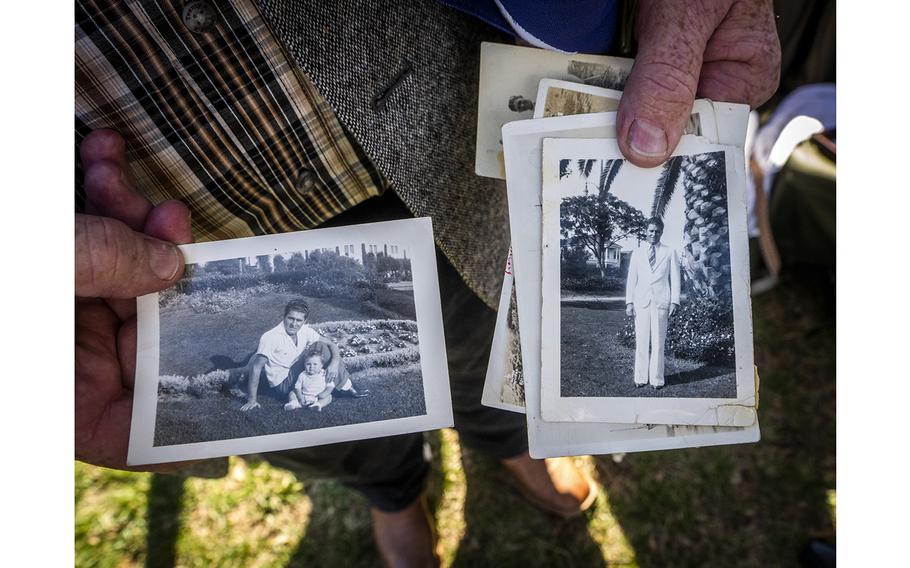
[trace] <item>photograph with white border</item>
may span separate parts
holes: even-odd
[[[541,163],[543,138],[550,137],[591,138],[615,138],[615,113],[599,113],[512,122],[502,129],[507,174],[507,185],[517,306],[521,325],[521,342],[530,456],[538,459],[561,456],[610,454],[616,452],[650,451],[758,442],[761,436],[758,421],[747,427],[699,427],[569,422],[546,422],[540,415],[541,353],[541,241],[542,237],[541,198]],[[712,106],[718,124],[716,142],[742,149],[745,136],[745,124],[749,111],[747,106],[713,102]]]
[[[543,145],[542,327],[559,331],[558,338],[543,344],[541,399],[543,418],[553,421],[598,421],[698,425],[747,426],[755,422],[755,386],[752,353],[751,306],[748,287],[748,248],[745,224],[745,182],[737,151],[696,139],[685,141],[662,167],[643,169],[626,162],[614,140],[545,139]]]
[[[170,289],[137,300],[137,362],[128,463],[134,465],[264,452],[431,430],[453,425],[431,219],[419,218],[180,246],[187,264],[184,276]]]

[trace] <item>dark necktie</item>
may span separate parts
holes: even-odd
[[[649,263],[652,271],[654,270],[656,261],[656,253],[655,246],[651,245],[650,249],[649,258]]]

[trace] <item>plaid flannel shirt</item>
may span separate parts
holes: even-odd
[[[195,239],[203,241],[290,231],[313,227],[368,198],[382,193],[388,185],[306,76],[288,56],[252,0],[224,2],[179,2],[139,0],[116,2],[76,0],[75,97],[76,145],[93,129],[112,128],[126,139],[128,156],[140,190],[154,203],[178,198],[190,208]],[[84,192],[77,158],[76,209],[84,208]]]

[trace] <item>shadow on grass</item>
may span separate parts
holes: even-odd
[[[211,367],[202,372],[205,374],[218,370],[227,370],[245,368],[255,351],[250,351],[245,357],[237,361],[235,361],[232,357],[224,355],[214,355],[210,357]]]
[[[297,477],[304,483],[304,491],[311,500],[312,508],[310,512],[306,532],[286,565],[290,568],[313,566],[373,567],[382,565],[373,537],[369,502],[363,495],[335,481],[308,479],[304,474]],[[429,432],[426,437],[434,451],[427,483],[426,493],[431,512],[438,506],[442,497],[443,488],[440,455],[440,432]],[[361,443],[363,451],[383,451],[379,446]],[[400,443],[406,443],[407,437],[399,437]],[[378,459],[371,460],[376,463]]]
[[[148,529],[147,536],[147,552],[145,565],[149,568],[165,568],[174,566],[176,562],[176,554],[177,542],[181,526],[180,522],[185,478],[181,476],[154,474],[149,491],[146,517]]]
[[[467,488],[464,505],[465,531],[451,564],[453,568],[481,566],[604,566],[605,562],[598,544],[590,536],[587,516],[581,516],[567,521],[534,508],[511,484],[511,477],[498,461],[462,447],[462,459]]]

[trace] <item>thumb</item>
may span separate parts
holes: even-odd
[[[625,157],[639,167],[655,167],[666,161],[678,143],[691,111],[697,90],[705,47],[715,27],[723,18],[722,2],[689,3],[665,0],[639,1],[637,20],[638,52],[619,104],[617,120],[617,135],[620,149]]]
[[[175,245],[134,231],[118,220],[97,216],[77,214],[75,221],[75,293],[79,297],[130,298],[162,290],[173,285],[182,274],[184,266],[183,257]]]

